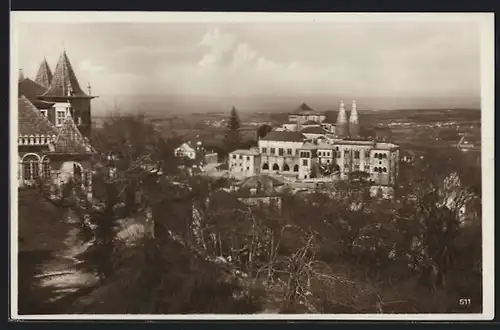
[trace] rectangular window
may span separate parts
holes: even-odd
[[[239,159],[242,159],[242,155],[239,155]]]
[[[273,156],[274,155],[276,151],[275,152],[275,148],[270,148],[270,152]]]
[[[247,161],[250,161],[250,156],[247,156]]]
[[[308,166],[308,160],[307,159],[303,159],[303,166]]]
[[[236,159],[237,158],[236,155],[233,155],[233,159]]]
[[[293,152],[291,148],[288,148],[287,150],[287,154],[290,155],[292,155],[292,151]]]
[[[279,156],[283,156],[284,154],[284,149],[283,148],[279,148],[278,150]]]
[[[249,171],[250,168],[247,166],[246,170]]]
[[[371,151],[367,150],[365,152],[365,158],[369,158],[370,156],[370,152]]]
[[[66,115],[66,111],[64,110],[57,110],[56,113],[56,127],[57,125],[59,127],[63,125]]]
[[[265,154],[267,153],[267,148],[265,147],[262,148],[262,153]]]

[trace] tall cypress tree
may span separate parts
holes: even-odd
[[[231,110],[228,126],[228,129],[225,135],[225,143],[226,151],[229,152],[233,151],[239,148],[241,144],[240,133],[239,135],[240,121],[237,112],[236,108],[234,106]]]
[[[238,114],[236,109],[233,105],[233,108],[231,109],[229,122],[228,127],[231,130],[238,130],[240,127],[240,122]]]

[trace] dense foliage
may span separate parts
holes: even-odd
[[[463,155],[452,150],[427,157],[413,165],[402,165],[397,198],[389,201],[369,197],[369,186],[361,174],[328,189],[304,195],[284,194],[279,205],[250,206],[237,196],[220,189],[230,185],[227,181],[185,175],[178,171],[173,154],[175,142],[161,139],[143,118],[129,117],[110,120],[97,147],[101,155],[115,154],[120,156],[110,164],[104,155],[95,161],[103,168],[94,178],[95,198],[92,204],[80,208],[85,239],[94,243],[81,257],[85,268],[100,275],[101,281],[90,293],[65,306],[63,312],[91,313],[255,313],[263,311],[325,313],[386,313],[479,312],[481,308],[481,270],[480,172]],[[144,232],[128,240],[119,239],[119,221],[126,217],[134,218]],[[459,222],[463,205],[467,206],[468,222]],[[458,300],[464,297],[471,298],[471,306],[459,306]],[[110,166],[114,168],[113,176],[108,175]]]

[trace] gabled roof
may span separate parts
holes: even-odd
[[[18,97],[25,96],[33,105],[39,109],[47,109],[53,106],[54,103],[41,100],[37,99],[38,96],[43,94],[47,89],[43,86],[28,78],[26,78],[21,81],[19,81],[18,86]]]
[[[294,142],[303,142],[306,138],[303,134],[299,132],[279,131],[271,131],[271,132],[261,139],[261,140],[268,141],[275,141]]]
[[[53,77],[52,72],[45,58],[44,59],[41,63],[36,75],[35,82],[42,86],[46,87],[44,88],[49,88],[51,82]]]
[[[18,136],[31,135],[44,135],[49,136],[58,134],[57,128],[30,102],[28,98],[24,96],[20,96],[18,100]]]
[[[316,127],[307,127],[301,130],[301,133],[308,134],[323,134],[327,133],[324,129],[318,126],[314,126]]]
[[[93,148],[90,145],[78,129],[76,125],[73,120],[72,116],[68,116],[60,129],[57,137],[55,143],[55,148],[54,153],[73,154],[89,154],[94,152]]]
[[[56,66],[53,77],[51,81],[50,86],[47,91],[42,95],[45,97],[65,97],[69,94],[74,97],[90,97],[84,93],[80,86],[68,57],[65,50],[61,55]]]
[[[291,113],[294,114],[315,114],[318,113],[309,106],[305,103],[303,102]]]

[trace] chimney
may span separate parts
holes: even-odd
[[[349,133],[351,137],[359,137],[359,122],[356,104],[356,100],[352,100],[352,108],[349,123]]]
[[[341,100],[338,114],[337,118],[336,133],[340,138],[346,138],[348,135],[348,125],[346,112],[344,106],[344,102],[345,101]]]

